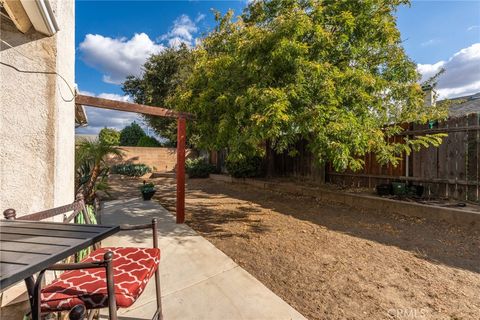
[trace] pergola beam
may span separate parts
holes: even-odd
[[[175,118],[190,118],[193,116],[188,113],[184,113],[164,108],[158,107],[149,106],[141,104],[126,102],[95,97],[85,95],[77,94],[75,101],[76,104],[80,105],[96,107],[113,110],[137,113],[156,116]]]

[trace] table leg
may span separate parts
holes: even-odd
[[[41,284],[45,271],[45,269],[38,274],[36,281],[33,276],[31,276],[25,279],[25,281],[29,297],[29,300],[31,308],[31,312],[32,320],[40,320],[41,312]]]
[[[34,302],[33,300],[34,294],[35,281],[33,276],[27,277],[29,278],[24,279],[27,289],[28,296],[31,310],[33,310]]]

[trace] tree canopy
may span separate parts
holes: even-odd
[[[172,109],[176,108],[166,100],[174,93],[179,83],[185,82],[188,72],[193,63],[191,51],[184,44],[178,48],[170,48],[158,54],[151,56],[146,62],[143,67],[144,71],[142,75],[137,77],[133,76],[129,76],[123,85],[123,91],[132,97],[134,102],[144,104]],[[149,126],[160,136],[169,140],[168,145],[176,145],[176,123],[175,119],[145,115],[143,117]]]
[[[101,129],[99,133],[99,140],[104,143],[110,145],[118,146],[120,143],[120,133],[118,130],[110,128],[104,127],[106,128]]]
[[[128,126],[127,126],[121,130],[120,135],[120,145],[123,146],[137,146],[137,145],[141,138],[146,136],[145,132],[144,131],[140,126],[139,124],[134,121]]]
[[[396,24],[395,11],[399,5],[409,3],[402,0],[375,0],[353,1],[315,0],[265,0],[251,2],[239,17],[234,17],[232,10],[223,16],[216,12],[217,25],[188,56],[188,72],[181,68],[173,76],[159,67],[151,65],[158,61],[167,61],[164,55],[154,56],[146,63],[144,79],[134,86],[141,89],[138,94],[129,87],[135,79],[130,79],[124,87],[137,98],[142,102],[158,102],[167,107],[194,113],[197,120],[188,128],[197,146],[209,149],[229,148],[228,157],[233,160],[264,155],[266,142],[277,152],[288,151],[295,154],[293,147],[297,141],[306,140],[310,149],[319,161],[330,161],[337,170],[362,168],[364,154],[374,152],[381,163],[398,163],[400,154],[422,146],[437,145],[442,142],[439,134],[412,138],[405,137],[405,143],[393,142],[392,136],[404,130],[401,125],[408,122],[425,122],[444,114],[436,107],[425,107],[416,65],[405,53]],[[148,86],[160,82],[160,88]],[[176,50],[167,53],[177,55]]]

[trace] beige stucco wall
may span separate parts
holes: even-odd
[[[15,208],[18,216],[73,202],[74,197],[74,101],[67,85],[58,76],[50,74],[42,74],[22,73],[0,64],[0,214],[3,219],[3,209]],[[4,18],[0,19],[0,38],[10,44],[12,48],[0,42],[0,61],[10,64],[22,70],[57,72],[66,79],[70,87],[74,88],[74,74],[75,52],[74,32],[75,24],[74,0],[49,0],[61,31],[51,37],[46,37],[32,29],[24,35],[18,31],[10,20]],[[4,294],[1,302],[2,306],[8,299]]]
[[[72,94],[65,83],[56,75],[22,73],[0,64],[0,211],[10,207],[16,209],[18,216],[73,201],[74,131],[74,101],[63,101],[72,99]],[[32,29],[25,34],[20,33],[11,22],[4,18],[1,19],[0,38],[10,44],[13,48],[1,43],[0,61],[10,64],[22,70],[39,71],[56,71],[64,77],[72,88],[74,87],[74,64],[75,54],[74,31],[74,0],[49,0],[61,31],[51,37],[45,37]]]

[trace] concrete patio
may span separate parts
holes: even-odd
[[[155,201],[146,202],[136,198],[125,200],[118,200],[105,203],[102,218],[102,224],[134,224],[147,223],[155,216],[159,222],[159,245],[161,249],[161,261],[160,265],[163,311],[165,319],[207,319],[211,320],[242,319],[276,319],[305,319],[302,315],[290,306],[208,241],[186,225],[177,225],[173,216]],[[131,308],[120,311],[120,319],[126,320],[141,319],[151,319],[156,308],[154,280],[150,282],[140,298]],[[129,231],[111,237],[103,242],[102,246],[151,246],[151,231]]]

